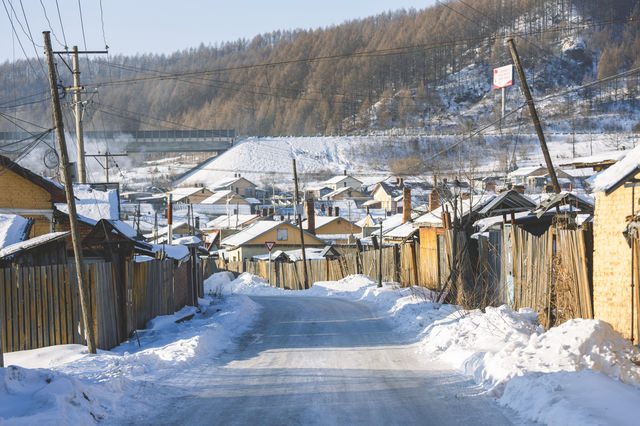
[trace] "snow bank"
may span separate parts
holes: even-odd
[[[148,398],[169,398],[157,390],[162,384],[162,378],[179,374],[188,366],[207,364],[216,356],[232,346],[235,338],[252,325],[259,311],[259,306],[244,295],[234,295],[221,299],[201,299],[202,304],[198,308],[189,306],[171,315],[156,317],[147,324],[147,329],[138,331],[137,336],[110,351],[100,351],[95,355],[87,354],[86,347],[78,345],[63,345],[5,354],[5,361],[10,367],[0,369],[0,423],[25,424],[88,424],[104,420],[110,423],[131,422],[132,414],[140,415],[149,409]]]
[[[50,370],[32,370],[14,366],[0,369],[0,423],[4,423],[10,420],[13,425],[30,425],[34,424],[53,425],[66,424],[66,425],[94,423],[103,419],[107,408],[99,402],[91,388],[80,381],[68,375],[54,372]]]

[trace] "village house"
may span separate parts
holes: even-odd
[[[234,174],[233,178],[220,181],[215,183],[212,187],[215,191],[221,191],[225,190],[232,191],[239,195],[243,197],[256,197],[256,190],[257,186],[253,183],[239,174]]]
[[[329,193],[325,194],[322,198],[324,200],[329,200],[333,201],[338,200],[349,199],[357,201],[366,201],[372,198],[360,191],[356,190],[351,187],[342,187],[344,188],[339,188]]]
[[[363,186],[363,182],[346,174],[346,170],[343,175],[338,175],[322,183],[322,185],[330,188],[334,191],[339,189],[348,187],[353,188],[358,190]]]
[[[199,203],[213,195],[213,192],[208,189],[204,187],[185,187],[181,188],[177,188],[167,193],[167,195],[171,195],[172,199],[172,203],[177,204],[195,204]]]
[[[372,196],[375,201],[380,203],[378,208],[381,208],[388,212],[393,214],[397,212],[398,208],[398,198],[401,202],[402,196],[402,187],[383,182],[379,182],[375,187],[372,193]],[[374,207],[374,202],[369,206]],[[376,204],[375,207],[378,207]]]
[[[241,231],[222,240],[222,245],[226,250],[228,260],[233,261],[239,261],[252,258],[253,256],[268,253],[266,242],[276,242],[276,249],[284,251],[296,249],[300,247],[300,230],[289,222],[267,221],[258,221]],[[307,247],[325,247],[326,244],[319,238],[303,230],[305,245]]]
[[[637,231],[640,220],[638,213],[640,209],[640,187],[636,187],[640,174],[640,145],[632,150],[621,160],[594,177],[591,183],[596,198],[593,234],[593,308],[594,318],[608,322],[626,338],[632,338],[637,344],[640,331],[640,318],[638,314],[639,267],[640,253],[638,242],[640,236]]]
[[[67,202],[64,190],[60,184],[39,175],[19,165],[8,158],[0,155],[0,185],[2,189],[0,193],[0,214],[14,214],[35,220],[28,236],[32,237],[49,233],[54,231],[54,204]]]
[[[241,205],[239,204],[246,205],[250,203],[245,199],[239,195],[235,192],[231,190],[219,190],[214,192],[211,196],[201,201],[201,204],[210,205],[216,204],[217,205]]]

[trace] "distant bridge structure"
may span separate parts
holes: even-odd
[[[210,152],[219,154],[231,148],[236,140],[236,130],[149,130],[127,131],[84,131],[85,140],[94,140],[105,144],[110,152],[139,153],[161,153]],[[27,146],[32,140],[27,132],[0,132],[0,146],[8,144],[23,143]]]

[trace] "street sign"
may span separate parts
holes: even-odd
[[[273,248],[276,244],[275,242],[271,241],[266,241],[265,244],[269,252],[271,252]]]
[[[493,76],[493,89],[498,89],[507,87],[513,85],[513,69],[512,65],[508,65],[498,68],[494,69]]]

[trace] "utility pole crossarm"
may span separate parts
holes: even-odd
[[[519,78],[529,109],[540,143],[542,149],[549,175],[551,179],[553,187],[555,193],[560,193],[561,191],[558,181],[547,146],[545,138],[532,96],[529,89],[516,47],[513,39],[509,38],[507,41]]]
[[[78,160],[78,182],[82,184],[86,183],[86,168],[84,146],[83,126],[82,121],[83,111],[83,107],[81,99],[81,92],[85,89],[80,83],[79,54],[104,54],[108,51],[79,51],[77,46],[73,46],[72,50],[73,60],[73,68],[72,70],[74,86],[65,90],[69,92],[73,92],[74,110],[75,115],[76,133]],[[54,54],[70,53],[68,52],[50,52]]]

